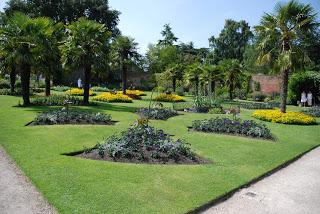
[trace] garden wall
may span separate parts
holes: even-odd
[[[254,90],[254,82],[259,82],[260,84],[260,91],[264,94],[270,94],[268,95],[280,93],[280,78],[277,76],[268,75],[260,74],[256,74],[258,75],[253,75],[251,81],[251,89]]]

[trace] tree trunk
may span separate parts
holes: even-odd
[[[15,91],[15,87],[16,77],[16,69],[14,65],[12,65],[10,75],[10,88],[12,95]]]
[[[195,81],[195,90],[196,94],[195,92],[196,96],[198,96],[199,88],[199,81],[197,78]]]
[[[84,76],[84,90],[83,103],[84,105],[88,105],[89,103],[89,95],[90,97],[89,92],[90,88],[91,74],[91,65],[87,65],[86,67],[85,65]]]
[[[176,92],[176,79],[177,78],[173,77],[172,82],[173,92]]]
[[[281,87],[281,91],[280,98],[281,96],[280,108],[281,112],[286,113],[286,105],[287,99],[288,87],[289,71],[288,69],[284,69],[281,74],[281,80],[282,82]]]
[[[121,61],[122,73],[122,90],[123,94],[126,94],[127,84],[127,71],[126,67],[124,63],[124,62],[123,58]]]
[[[23,105],[26,106],[30,105],[30,76],[31,68],[29,64],[22,64],[21,67],[21,85],[23,100]]]
[[[46,74],[45,79],[45,96],[50,96],[50,92],[51,88],[50,86],[51,82],[50,73],[48,74]]]

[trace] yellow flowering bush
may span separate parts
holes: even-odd
[[[146,94],[146,93],[140,90],[126,90],[126,94],[131,95],[141,96],[145,96]],[[122,93],[122,91],[119,91],[119,93]]]
[[[182,102],[184,101],[183,97],[182,97],[178,95],[172,94],[168,94],[162,93],[164,94],[161,94],[154,98],[155,101],[164,102]]]
[[[84,89],[75,88],[71,88],[73,89],[70,89],[64,92],[67,94],[75,96],[83,96],[84,94]],[[89,90],[89,95],[92,96],[94,95],[94,91],[93,90]]]
[[[283,113],[279,110],[257,110],[251,115],[255,118],[266,121],[277,123],[290,124],[294,124],[309,125],[316,124],[316,119],[313,117],[300,112],[289,112]]]
[[[118,102],[131,103],[132,101],[132,100],[129,96],[121,94],[122,93],[114,93],[106,92],[94,97],[93,96],[93,100],[105,102]]]

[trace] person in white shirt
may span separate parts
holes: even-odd
[[[307,101],[307,99],[305,91],[304,90],[301,94],[301,104],[304,108]]]
[[[77,82],[78,88],[82,88],[82,81],[80,77]]]
[[[310,90],[307,95],[307,98],[308,106],[310,106],[311,108],[312,104],[313,96]]]

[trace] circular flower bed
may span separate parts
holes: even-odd
[[[155,101],[164,102],[184,102],[184,101],[183,97],[179,96],[180,95],[170,94],[161,94],[154,98]]]
[[[313,117],[300,112],[289,112],[283,113],[279,110],[257,110],[251,115],[255,118],[265,121],[277,123],[290,124],[306,125],[310,125],[317,124],[315,118]]]
[[[259,124],[252,120],[246,120],[242,121],[236,120],[232,120],[228,118],[220,118],[216,117],[218,118],[214,118],[207,120],[197,120],[193,121],[192,126],[192,130],[206,132],[210,132],[223,134],[227,134],[247,136],[256,138],[273,139],[272,135],[269,129],[263,124]]]
[[[137,111],[137,115],[138,114],[143,118],[153,119],[158,120],[165,120],[171,117],[178,115],[177,111],[173,110],[174,109],[164,108],[141,108]]]
[[[118,93],[114,93],[106,92],[107,93],[103,93],[97,96],[93,97],[93,100],[105,102],[117,102],[130,103],[132,102],[132,98],[129,97],[129,96]]]
[[[95,149],[79,154],[78,156],[92,159],[109,160],[119,162],[148,163],[180,163],[193,164],[206,163],[207,161],[201,159],[192,152],[188,144],[180,140],[175,141],[167,134],[161,130],[157,130],[150,126],[145,122],[139,122],[132,126],[126,131],[122,132],[120,136],[113,135],[107,139],[102,143],[97,145]]]
[[[81,111],[73,110],[67,110],[64,109],[60,110],[56,110],[42,113],[37,116],[34,121],[27,125],[48,125],[69,124],[90,124],[109,125],[114,123],[111,119],[111,115],[99,113],[94,113]]]
[[[83,96],[84,94],[84,89],[74,88],[71,89],[64,92],[67,93],[65,94],[76,96]],[[95,95],[94,91],[93,90],[89,90],[89,95],[91,96]]]
[[[129,95],[144,96],[146,96],[146,93],[140,90],[126,90],[126,94]],[[122,91],[119,91],[119,93],[122,93]]]

